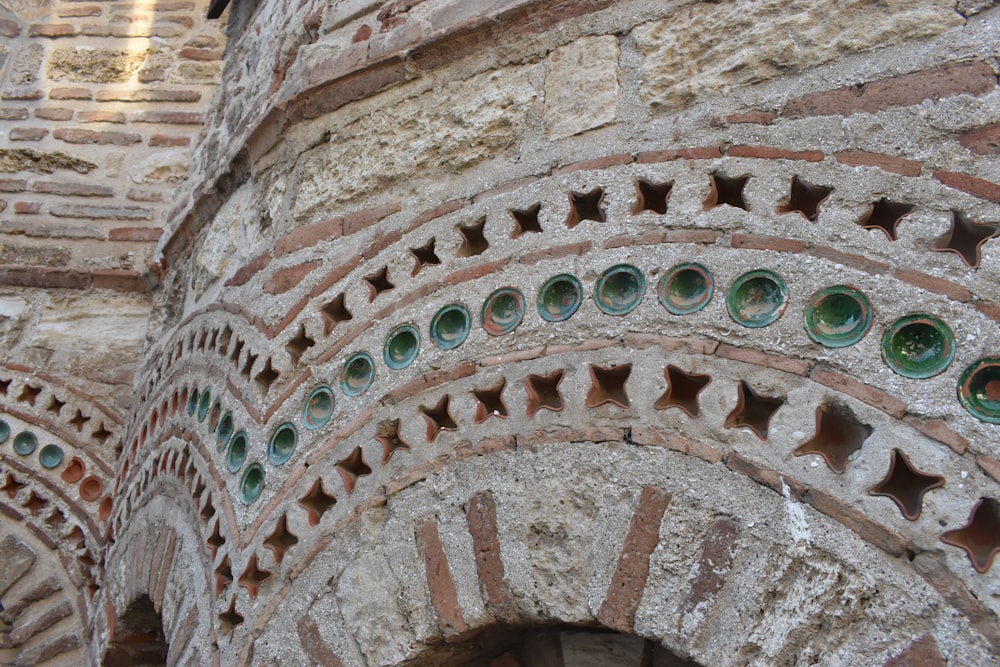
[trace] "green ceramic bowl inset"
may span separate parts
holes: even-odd
[[[203,422],[208,414],[211,403],[211,396],[209,391],[206,389],[202,391],[200,400],[198,404],[197,416],[198,422]]]
[[[242,476],[239,488],[239,497],[242,502],[247,505],[251,504],[259,498],[264,488],[265,472],[260,463],[252,463],[244,472]]]
[[[778,274],[767,270],[755,270],[742,275],[732,284],[727,297],[727,308],[731,318],[739,324],[751,328],[760,328],[771,324],[781,317],[788,305],[788,291],[786,283]]]
[[[7,421],[0,419],[0,444],[4,443],[9,438],[11,431],[10,426]]]
[[[462,304],[451,304],[442,308],[435,314],[430,326],[430,336],[441,350],[449,350],[459,347],[467,338],[471,328],[471,317],[467,309]]]
[[[234,419],[231,411],[228,411],[220,418],[216,433],[216,443],[217,451],[223,451],[230,440],[234,432]]]
[[[509,333],[515,329],[521,322],[525,311],[525,300],[523,294],[517,289],[510,287],[505,287],[496,290],[488,296],[481,309],[481,320],[483,328],[490,335],[499,336]]]
[[[620,264],[611,267],[604,272],[596,284],[594,298],[599,309],[608,314],[615,315],[625,315],[639,305],[645,292],[645,279],[641,272],[635,267],[627,264]]]
[[[309,430],[315,430],[324,426],[332,417],[335,407],[335,400],[333,392],[327,385],[321,385],[313,390],[308,396],[303,407],[303,420],[305,427]]]
[[[682,263],[674,266],[660,279],[658,287],[658,297],[661,304],[671,313],[677,315],[684,315],[696,312],[704,308],[710,301],[714,293],[714,279],[710,271],[705,267],[696,263]]]
[[[241,469],[247,457],[248,444],[248,440],[246,432],[241,430],[233,435],[229,442],[226,458],[226,463],[229,471],[235,473]]]
[[[62,448],[54,444],[50,444],[43,446],[39,453],[39,461],[42,467],[50,470],[55,468],[63,462],[64,454]]]
[[[872,307],[866,295],[854,287],[845,285],[835,285],[818,291],[812,295],[804,310],[804,324],[807,334],[812,340],[830,348],[840,348],[852,345],[861,340],[871,328],[873,317]]]
[[[390,369],[399,370],[407,367],[413,362],[419,353],[420,345],[420,336],[416,328],[411,325],[407,324],[395,328],[386,339],[383,350],[383,358],[386,364]]]
[[[536,304],[538,313],[545,321],[558,322],[566,320],[576,313],[582,303],[583,297],[583,290],[579,279],[570,274],[559,274],[546,281],[539,291]]]
[[[889,368],[898,374],[908,378],[921,379],[932,377],[944,371],[951,363],[955,354],[955,344],[954,335],[950,328],[940,319],[922,314],[916,314],[897,319],[886,332],[882,344],[883,359]]]
[[[367,390],[374,381],[374,363],[372,357],[366,352],[358,352],[351,356],[345,363],[342,370],[340,380],[341,388],[347,396],[357,396]]]
[[[276,428],[271,437],[268,446],[268,458],[273,465],[281,465],[288,461],[295,449],[297,442],[297,430],[291,422],[286,422],[281,424]]]
[[[957,389],[959,400],[965,409],[979,420],[990,423],[1000,424],[1000,358],[996,357],[979,359],[965,369],[960,377]]]
[[[37,446],[37,437],[31,432],[27,431],[23,431],[14,436],[13,443],[13,448],[16,453],[21,456],[27,456],[33,453]]]
[[[187,405],[187,414],[189,417],[194,415],[197,409],[199,401],[199,392],[197,388],[194,388],[189,395]]]

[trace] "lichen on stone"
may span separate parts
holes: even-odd
[[[30,149],[14,149],[0,148],[0,173],[13,173],[24,171],[35,173],[52,173],[60,169],[72,170],[85,175],[97,167],[97,165],[82,159],[57,151],[44,153]]]

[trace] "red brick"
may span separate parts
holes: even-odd
[[[407,69],[401,58],[393,57],[370,65],[364,69],[331,79],[290,100],[287,109],[287,120],[292,123],[315,118],[338,109],[358,99],[364,99],[385,88],[403,81],[407,78]]]
[[[35,117],[45,120],[56,121],[67,121],[73,118],[74,112],[72,109],[60,108],[37,108],[34,112]]]
[[[323,640],[316,622],[307,614],[300,617],[296,624],[296,629],[300,645],[313,664],[334,667],[344,667],[344,663],[340,659]]]
[[[834,496],[815,488],[811,488],[803,495],[803,500],[817,510],[842,524],[865,540],[890,554],[898,556],[904,553],[909,545],[902,536],[871,520],[861,511],[845,503]]]
[[[35,266],[0,266],[0,284],[25,287],[40,287],[78,289],[86,289],[90,287],[91,281],[91,275],[85,272],[67,269]]]
[[[863,383],[821,366],[816,366],[810,375],[812,380],[839,392],[849,395],[896,418],[901,418],[905,415],[907,407],[905,403],[883,392]]]
[[[497,355],[491,355],[480,358],[478,363],[483,367],[496,366],[506,366],[506,365],[539,358],[545,355],[545,346],[539,346],[521,350],[517,350]]]
[[[542,261],[551,260],[573,255],[582,256],[591,250],[592,246],[590,240],[577,243],[547,248],[523,254],[518,258],[518,262],[522,264],[533,264]]]
[[[912,643],[902,652],[887,661],[883,667],[945,667],[945,663],[939,652],[935,639],[930,635],[923,635]]]
[[[0,19],[0,36],[12,38],[18,36],[21,31],[19,24],[15,21],[8,19]]]
[[[642,489],[637,506],[623,544],[620,557],[605,598],[596,616],[603,625],[623,633],[631,633],[634,628],[634,621],[645,586],[649,571],[649,560],[653,550],[658,545],[660,526],[665,512],[671,500],[671,495],[659,489],[647,486]]]
[[[398,230],[394,230],[383,236],[380,232],[372,244],[360,254],[364,260],[368,260],[378,255],[380,252],[401,239],[401,232]]]
[[[124,113],[107,111],[80,111],[77,117],[79,121],[84,123],[99,122],[122,124],[126,122]]]
[[[840,251],[826,246],[815,246],[808,251],[811,255],[828,260],[866,272],[873,275],[881,275],[889,272],[890,268],[889,265],[869,259],[863,256],[846,253]]]
[[[187,47],[181,49],[179,53],[180,58],[188,60],[201,61],[213,61],[222,60],[223,51],[219,49],[195,48]]]
[[[633,163],[634,159],[632,155],[626,153],[608,156],[591,160],[583,161],[552,169],[551,174],[557,176],[578,171],[591,170],[602,170],[611,167]]]
[[[143,111],[134,114],[132,118],[133,122],[144,123],[173,124],[200,125],[204,123],[204,114],[197,112],[161,111]]]
[[[731,571],[739,548],[739,526],[731,519],[723,515],[714,519],[709,527],[703,543],[701,556],[698,564],[693,572],[697,572],[691,584],[691,590],[682,611],[682,627],[690,634],[701,629],[701,624],[697,622],[693,628],[683,622],[690,614],[695,613],[701,618],[709,615],[718,595]]]
[[[125,207],[78,205],[61,205],[51,207],[50,212],[54,217],[63,217],[93,219],[126,220],[148,220],[152,218],[152,211],[146,208],[134,207]]]
[[[92,96],[90,89],[79,87],[73,88],[54,88],[49,93],[49,99],[70,100],[90,100]]]
[[[502,622],[515,622],[519,617],[516,604],[505,577],[505,570],[501,555],[495,502],[491,491],[484,491],[472,496],[467,505],[466,514],[470,534],[472,539],[481,595],[487,612],[496,620]]]
[[[277,258],[304,248],[311,247],[324,240],[341,237],[343,230],[343,217],[337,217],[301,226],[293,230],[279,239],[275,245],[274,252]]]
[[[38,181],[32,184],[31,191],[38,193],[51,194],[67,196],[106,197],[110,197],[114,195],[114,190],[110,187],[103,185],[84,183],[73,183],[46,181]]]
[[[344,235],[348,236],[364,229],[386,217],[401,210],[399,202],[391,202],[386,204],[349,213],[344,216]]]
[[[946,171],[936,171],[933,176],[944,185],[993,202],[1000,202],[1000,185],[992,182],[963,173]]]
[[[766,146],[733,145],[729,147],[727,153],[731,157],[741,157],[771,159],[779,159],[802,160],[812,162],[821,162],[824,158],[824,154],[820,151],[796,151],[784,149],[776,147]]]
[[[58,15],[61,18],[83,17],[98,16],[100,15],[102,11],[101,7],[94,5],[87,5],[85,6],[79,6],[75,7],[71,6],[67,7],[64,6],[59,8]]]
[[[20,646],[37,634],[43,632],[60,621],[73,615],[73,607],[66,599],[28,621],[16,626],[10,632],[7,638],[13,646]]]
[[[660,231],[652,230],[637,236],[629,234],[617,236],[607,239],[602,246],[607,249],[641,245],[658,245],[662,243],[664,239],[664,232]]]
[[[158,241],[164,231],[156,227],[128,227],[124,228],[115,228],[108,231],[108,239],[115,241],[126,241],[143,242]]]
[[[431,220],[444,216],[465,207],[468,203],[466,200],[452,200],[420,214],[413,220],[407,228],[404,233],[409,233]]]
[[[296,286],[308,275],[316,268],[320,265],[320,261],[312,261],[276,271],[268,281],[264,284],[263,289],[267,293],[276,295],[284,293],[292,289]]]
[[[928,275],[911,269],[896,269],[894,273],[895,277],[902,281],[926,290],[943,295],[953,300],[961,302],[968,302],[971,298],[971,293],[966,288],[946,280]]]
[[[983,604],[949,568],[944,559],[944,554],[940,552],[925,551],[916,555],[912,562],[913,569],[940,594],[945,601],[969,620],[971,627],[989,641],[995,653],[1000,653],[1000,627],[993,612],[985,608]]]
[[[360,264],[361,258],[355,254],[352,258],[339,265],[314,287],[310,294],[313,298],[322,294],[333,285],[337,283],[353,270]]]
[[[886,155],[859,151],[846,151],[835,154],[836,161],[851,166],[860,166],[873,167],[911,177],[920,175],[922,168],[922,163]]]
[[[463,618],[447,557],[441,542],[436,519],[430,517],[418,524],[415,533],[417,548],[423,559],[432,605],[438,618],[440,628],[445,638],[454,637],[465,632],[468,628]]]
[[[129,145],[141,142],[142,138],[139,134],[126,132],[102,131],[75,129],[58,129],[53,132],[54,138],[73,144],[97,144],[120,145]]]
[[[691,160],[721,158],[723,155],[721,149],[717,146],[672,149],[644,152],[639,153],[636,157],[637,163],[652,163],[679,160]]]
[[[663,243],[686,243],[715,244],[722,237],[722,233],[714,230],[700,229],[671,229],[664,232]]]
[[[943,422],[939,420],[928,420],[911,417],[907,417],[905,421],[925,435],[947,445],[953,450],[960,455],[964,454],[970,444],[968,440],[954,431]]]
[[[510,259],[504,259],[496,261],[469,267],[452,273],[445,277],[441,284],[446,286],[450,286],[492,274],[497,272],[502,269],[509,263]]]
[[[772,368],[802,376],[808,376],[811,366],[810,362],[767,353],[754,349],[737,347],[726,344],[720,344],[714,353],[720,357],[752,364],[768,368]]]
[[[444,370],[427,373],[412,381],[403,385],[399,386],[386,396],[392,400],[399,402],[417,395],[423,392],[446,383],[474,375],[477,370],[476,363],[469,362]]]
[[[27,108],[15,107],[7,107],[3,108],[0,108],[0,121],[9,121],[26,120],[29,116]]]
[[[134,201],[145,202],[162,202],[164,197],[163,192],[158,190],[138,188],[131,188],[126,195],[127,199]]]
[[[982,301],[978,301],[975,303],[977,310],[985,315],[990,319],[996,322],[1000,322],[1000,305],[990,302]]]
[[[185,103],[196,102],[201,99],[201,92],[192,90],[171,90],[143,88],[132,90],[102,90],[97,92],[96,101],[145,102],[176,102]]]
[[[976,462],[979,467],[997,482],[1000,482],[1000,461],[989,457],[980,455],[976,457]]]
[[[996,123],[969,131],[962,135],[959,140],[960,144],[972,152],[981,155],[996,155],[1000,154],[1000,123]]]
[[[225,286],[240,286],[246,283],[255,275],[266,267],[273,260],[273,256],[270,252],[266,252],[251,260],[245,265],[239,269],[225,282]]]
[[[799,501],[807,490],[802,484],[778,471],[754,462],[735,452],[726,456],[725,463],[728,468],[734,472],[745,476],[771,489],[780,495],[788,497],[793,500]]]
[[[740,248],[764,250],[771,250],[784,253],[798,253],[803,251],[809,246],[806,242],[798,240],[774,237],[761,237],[742,234],[733,234],[730,245],[734,248]]]
[[[776,119],[777,115],[775,112],[756,110],[737,114],[732,114],[726,117],[727,124],[742,124],[744,123],[751,124],[769,125]]]
[[[190,137],[164,135],[162,134],[153,134],[149,140],[149,145],[153,147],[184,147],[190,145],[191,140]]]
[[[29,128],[15,127],[10,130],[8,136],[10,141],[39,141],[48,135],[48,130],[43,128]]]
[[[25,190],[27,186],[27,181],[23,179],[0,179],[0,192],[20,192]]]
[[[680,352],[688,354],[713,354],[719,344],[714,341],[695,338],[676,338],[654,334],[636,333],[626,333],[623,340],[625,348],[638,349],[647,349],[653,346],[658,346],[669,352]]]
[[[68,24],[31,24],[28,28],[28,35],[31,37],[44,37],[53,38],[73,36],[79,33],[75,26]]]
[[[146,293],[148,289],[141,275],[138,271],[125,270],[93,270],[93,288],[114,290],[122,292],[131,292]]]
[[[690,455],[710,463],[717,463],[723,460],[723,452],[713,447],[682,435],[676,432],[649,428],[632,428],[632,439],[635,444],[641,445],[662,447]]]
[[[38,202],[31,202],[19,201],[14,203],[14,212],[20,214],[36,214],[40,212],[41,208],[41,204]]]
[[[544,445],[556,443],[576,443],[587,442],[591,443],[624,442],[626,438],[625,429],[605,426],[588,426],[582,429],[565,428],[552,431],[537,431],[516,436],[516,448],[521,449],[536,450]]]
[[[11,87],[13,88],[8,88],[0,95],[0,99],[7,100],[37,100],[43,98],[43,92],[40,90],[21,87]]]

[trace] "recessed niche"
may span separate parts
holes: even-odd
[[[261,586],[272,577],[273,573],[265,569],[260,568],[258,556],[255,552],[250,559],[246,568],[237,581],[238,585],[247,590],[251,599],[255,599],[258,595]]]
[[[241,374],[245,379],[249,381],[255,364],[259,355],[253,354],[248,352],[246,356],[245,362],[241,371]]]
[[[372,470],[364,460],[363,451],[360,446],[356,446],[348,456],[337,462],[335,466],[343,481],[346,490],[350,495],[356,487],[357,481],[360,477],[370,475]]]
[[[385,464],[398,452],[403,451],[411,451],[411,446],[402,437],[400,420],[395,419],[383,421],[379,424],[375,438],[383,447],[382,463]],[[447,406],[445,406],[445,412],[447,412]],[[430,425],[427,432],[430,433]]]
[[[515,223],[510,238],[514,239],[525,233],[541,233],[542,229],[539,220],[539,216],[541,205],[539,202],[525,209],[511,209],[508,211]]]
[[[666,213],[669,200],[674,182],[656,183],[640,179],[635,182],[636,196],[636,202],[631,212],[636,215],[644,211],[648,211],[662,215]]]
[[[317,526],[325,512],[336,504],[337,500],[333,495],[327,493],[324,488],[322,478],[317,478],[307,494],[298,500],[298,504],[306,510],[309,526]]]
[[[667,389],[654,405],[655,409],[661,410],[673,407],[677,407],[693,419],[700,416],[700,408],[698,398],[701,392],[711,381],[711,376],[704,374],[691,373],[671,364],[664,371],[664,377],[667,382]]]
[[[369,289],[369,301],[372,302],[381,294],[394,289],[395,285],[389,280],[388,273],[388,268],[387,266],[374,273],[363,278],[368,285]]]
[[[935,251],[949,252],[959,255],[967,266],[973,269],[978,269],[981,259],[981,248],[990,239],[996,237],[1000,229],[998,225],[974,222],[962,212],[953,209],[951,226],[949,230],[932,244],[931,249]]]
[[[466,225],[459,224],[455,227],[461,236],[462,240],[461,244],[457,252],[457,257],[469,257],[481,255],[488,249],[489,245],[484,233],[486,219],[485,217],[477,221]]]
[[[770,422],[776,412],[785,402],[784,398],[767,397],[759,394],[745,381],[741,380],[738,390],[738,398],[736,407],[727,417],[724,423],[725,428],[735,428],[744,427],[749,429],[761,440],[767,439]]]
[[[607,367],[591,364],[589,367],[591,379],[591,386],[586,399],[587,408],[594,408],[606,403],[610,403],[622,408],[628,408],[631,404],[625,387],[631,372],[632,364],[623,364]]]
[[[28,384],[24,384],[18,398],[19,402],[27,402],[30,406],[35,407],[36,402],[43,388],[39,387],[35,387]]]
[[[799,213],[802,217],[811,222],[816,220],[820,212],[820,207],[833,191],[832,187],[816,185],[802,180],[797,176],[793,175],[789,197],[777,209],[777,213],[781,214],[788,213]]]
[[[414,266],[411,273],[411,277],[416,276],[424,267],[440,265],[441,261],[435,251],[435,247],[436,239],[432,237],[422,246],[408,250],[414,258]]]
[[[505,419],[508,415],[507,407],[503,399],[503,394],[506,384],[506,378],[501,378],[497,384],[491,387],[480,389],[474,389],[472,392],[477,401],[476,414],[474,420],[477,424],[481,423],[493,416]]]
[[[280,375],[281,374],[272,367],[272,359],[268,358],[262,370],[256,375],[255,380],[256,382],[263,392],[267,392]]]
[[[569,212],[565,222],[566,226],[571,229],[576,227],[579,223],[588,220],[600,223],[606,222],[606,217],[603,207],[603,202],[605,194],[603,189],[599,187],[585,193],[575,191],[568,193],[569,205]]]
[[[945,532],[940,539],[947,544],[959,547],[965,550],[975,570],[980,573],[987,573],[992,565],[995,557],[1000,551],[1000,501],[994,498],[982,497],[972,509],[967,523],[963,528]]]
[[[731,177],[717,172],[710,175],[710,192],[703,205],[704,211],[718,206],[727,205],[744,210],[748,210],[743,194],[744,188],[750,176]]]
[[[274,531],[263,541],[263,545],[271,551],[274,557],[276,564],[280,565],[286,553],[299,542],[297,536],[288,529],[287,514],[283,514],[276,523]]]
[[[419,409],[427,422],[426,438],[428,442],[433,442],[442,430],[457,431],[459,427],[450,414],[449,410],[450,400],[450,396],[446,394],[441,398],[436,405],[429,407],[421,405]]]
[[[558,388],[564,376],[563,370],[558,370],[546,375],[528,375],[525,381],[525,388],[528,396],[527,411],[527,416],[531,417],[540,410],[544,409],[555,412],[561,412],[564,408],[563,398]]]
[[[219,629],[221,634],[228,634],[236,627],[240,625],[244,622],[244,616],[238,613],[236,607],[237,597],[234,596],[227,610],[218,616],[219,620]]]
[[[291,358],[293,365],[298,364],[303,355],[312,347],[315,345],[315,340],[311,338],[306,334],[305,325],[301,324],[297,335],[288,342],[285,347]]]
[[[341,293],[332,300],[322,307],[320,312],[324,322],[324,335],[329,335],[330,333],[337,324],[351,320],[353,316],[347,308],[345,294]]]
[[[820,405],[816,411],[816,431],[812,437],[793,451],[793,456],[819,455],[834,473],[841,474],[845,471],[850,456],[861,448],[873,431],[871,426],[860,422],[849,408],[839,405]]]
[[[900,222],[915,209],[914,205],[903,203],[893,202],[884,197],[873,203],[858,221],[858,225],[869,230],[877,229],[883,232],[890,242],[898,239],[897,229]]]
[[[870,491],[872,495],[889,497],[896,503],[905,518],[911,521],[917,520],[921,514],[923,497],[927,492],[945,485],[945,478],[938,475],[932,475],[921,472],[914,467],[905,453],[898,449],[894,449],[890,461],[889,469],[884,479]]]

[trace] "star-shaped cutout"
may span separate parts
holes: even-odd
[[[239,363],[245,343],[243,340],[237,339],[233,347],[232,355],[230,355],[230,359],[233,363],[234,367],[239,368]]]
[[[748,175],[737,177],[730,177],[720,173],[712,173],[710,177],[710,191],[709,195],[703,204],[703,209],[708,210],[717,206],[728,205],[748,211],[743,195],[743,190],[749,179]]]
[[[99,425],[97,429],[92,433],[91,437],[94,439],[99,441],[101,445],[104,445],[109,438],[114,434],[107,430],[102,420]]]
[[[409,251],[414,258],[414,266],[411,273],[411,277],[416,275],[426,266],[440,265],[441,261],[435,252],[435,247],[436,239],[432,237],[426,244],[420,247],[410,249]]]
[[[226,554],[220,564],[214,571],[216,583],[216,596],[221,595],[229,584],[233,582],[233,577],[230,558]]]
[[[330,333],[337,324],[351,320],[353,316],[346,306],[346,298],[344,293],[341,293],[328,303],[321,308],[321,312],[324,322],[324,335],[329,335]]]
[[[55,395],[51,396],[49,405],[47,408],[48,411],[54,413],[55,415],[59,415],[62,409],[67,403],[58,399]]]
[[[336,504],[337,500],[334,496],[329,494],[324,490],[322,478],[317,478],[307,494],[298,500],[298,504],[304,508],[307,512],[308,522],[310,526],[317,526],[325,512]]]
[[[602,206],[605,194],[603,188],[598,187],[586,193],[574,192],[568,193],[570,208],[565,224],[568,228],[572,229],[582,221],[589,220],[600,223],[606,222],[606,216]]]
[[[666,213],[668,203],[674,182],[656,183],[640,179],[635,182],[637,200],[632,210],[632,214],[638,214],[644,211],[650,211],[662,215]]]
[[[395,285],[389,280],[388,273],[388,267],[384,266],[379,270],[372,274],[364,277],[365,282],[369,285],[369,301],[373,302],[377,296],[383,293],[394,289]]]
[[[367,464],[364,459],[361,447],[357,445],[348,456],[336,463],[336,467],[342,478],[346,489],[349,494],[352,493],[355,488],[357,481],[360,477],[370,475],[372,470]]]
[[[476,415],[474,421],[478,424],[483,422],[493,416],[501,418],[506,418],[508,414],[507,408],[502,396],[504,390],[506,385],[506,379],[502,377],[497,385],[483,389],[473,389],[473,393],[477,401]]]
[[[873,430],[871,426],[860,423],[848,408],[835,405],[820,405],[816,411],[816,431],[814,436],[793,451],[794,457],[815,454],[821,456],[833,472],[840,474],[845,472],[849,456],[860,449],[865,440],[870,436]]]
[[[451,416],[449,412],[450,396],[445,394],[434,407],[419,406],[419,410],[423,415],[427,423],[427,428],[426,432],[428,443],[433,442],[442,430],[457,431],[458,425]]]
[[[22,507],[26,508],[32,515],[36,515],[45,507],[49,504],[46,499],[36,494],[35,490],[31,490],[26,501],[22,503]]]
[[[245,570],[238,580],[238,585],[246,589],[252,600],[256,598],[259,592],[261,585],[272,577],[272,572],[260,568],[257,553],[253,554]]]
[[[241,374],[248,380],[249,380],[254,366],[259,355],[248,353],[246,358],[246,362],[241,370]]]
[[[563,399],[558,389],[559,385],[563,379],[564,373],[561,369],[547,375],[528,375],[525,381],[525,388],[528,395],[527,414],[530,417],[543,408],[554,412],[561,412],[564,407]]]
[[[256,375],[255,380],[265,394],[269,390],[271,386],[278,378],[280,373],[273,368],[272,363],[272,359],[268,358],[263,369]]]
[[[231,327],[228,324],[223,330],[218,339],[216,348],[218,353],[219,354],[224,356],[231,342],[233,331]]]
[[[378,431],[375,437],[383,446],[383,454],[382,463],[386,464],[397,451],[411,451],[411,447],[406,441],[402,439],[400,431],[400,420],[395,419],[383,421],[379,426]],[[430,432],[430,426],[428,426],[428,432]]]
[[[625,386],[629,378],[632,366],[631,364],[624,364],[608,367],[604,367],[591,364],[589,368],[592,382],[586,401],[587,408],[594,408],[609,402],[623,408],[629,408],[630,402]]]
[[[60,510],[57,508],[52,510],[52,512],[45,520],[46,523],[53,526],[61,525],[66,522],[66,515]]]
[[[28,403],[30,406],[34,407],[38,396],[41,394],[42,388],[33,386],[28,384],[24,384],[17,400],[19,401]]]
[[[209,520],[215,515],[216,511],[211,494],[210,493],[207,497],[205,504],[201,511],[200,515],[202,519],[207,522]]]
[[[7,395],[12,380],[8,379],[6,380],[0,380],[0,395]]]
[[[291,357],[293,365],[297,364],[308,349],[315,345],[315,340],[307,335],[304,324],[301,324],[296,336],[289,341],[285,346]]]
[[[236,596],[234,596],[227,611],[219,615],[220,629],[223,634],[231,632],[236,627],[242,624],[245,621],[243,615],[239,614],[236,609]]]
[[[871,230],[878,229],[884,233],[889,241],[897,240],[897,228],[902,219],[914,210],[915,206],[910,204],[893,202],[884,197],[872,204],[867,211],[857,223],[865,229]]]
[[[514,239],[525,233],[532,232],[537,233],[541,233],[542,229],[539,221],[540,203],[537,203],[523,210],[511,209],[508,211],[515,223],[514,228],[511,233],[510,238]]]
[[[225,538],[221,533],[221,521],[217,521],[212,534],[206,541],[211,551],[213,562],[218,551],[226,542]]]
[[[724,423],[725,428],[731,428],[744,427],[748,428],[762,440],[766,440],[770,422],[776,412],[785,402],[785,398],[765,397],[755,392],[746,381],[741,380],[738,391],[738,398],[736,407],[727,417]]]
[[[905,518],[911,521],[918,519],[922,510],[922,500],[924,495],[931,490],[944,486],[945,480],[944,476],[926,474],[918,470],[913,466],[905,453],[898,449],[894,449],[886,477],[870,491],[872,495],[889,497],[896,503]]]
[[[90,417],[85,417],[79,409],[77,408],[75,416],[71,419],[69,423],[75,426],[78,432],[82,432],[84,426],[90,419]]]
[[[802,180],[797,176],[793,176],[789,198],[776,209],[779,214],[790,213],[798,213],[808,221],[815,221],[819,214],[821,205],[833,191],[832,187],[815,185]]]
[[[996,225],[973,222],[966,214],[953,209],[951,228],[934,242],[930,248],[935,251],[949,252],[959,255],[966,264],[973,269],[978,269],[981,259],[981,248],[990,239],[996,237],[1000,228]]]
[[[673,365],[668,365],[664,372],[664,376],[667,382],[667,389],[654,405],[655,409],[660,410],[672,407],[678,407],[690,417],[697,418],[700,413],[698,397],[701,392],[711,381],[711,376],[703,374],[689,373]]]
[[[288,529],[287,520],[287,514],[283,514],[276,524],[274,531],[264,540],[263,545],[267,548],[272,551],[276,564],[280,565],[286,552],[299,542],[299,538]]]
[[[479,255],[486,251],[489,245],[484,233],[486,217],[468,225],[458,224],[455,229],[461,234],[462,242],[457,252],[457,256],[462,257],[470,257]]]
[[[976,503],[971,512],[967,523],[963,528],[945,532],[941,538],[942,542],[961,548],[966,551],[974,568],[980,573],[986,573],[992,566],[995,556],[1000,550],[1000,500],[984,497]]]

